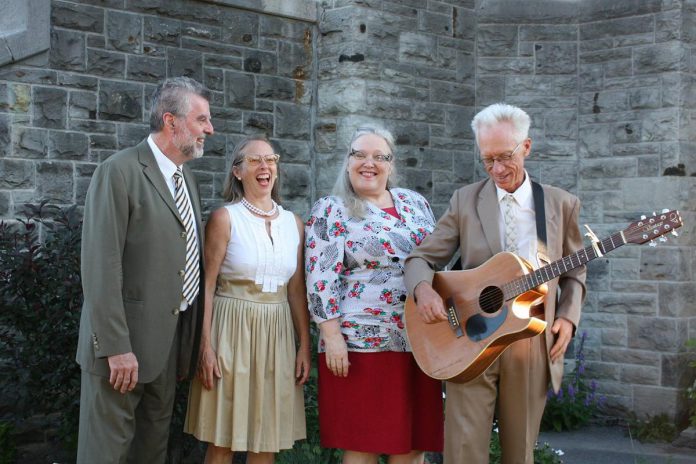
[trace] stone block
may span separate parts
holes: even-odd
[[[50,64],[51,68],[78,71],[85,71],[85,37],[84,33],[69,30],[51,29]]]
[[[581,21],[598,21],[625,16],[644,15],[658,12],[666,5],[664,0],[653,0],[627,1],[615,3],[608,3],[603,0],[584,0],[579,11],[579,17]]]
[[[247,72],[259,74],[275,74],[277,70],[277,61],[276,54],[274,53],[257,50],[245,50],[243,57],[243,69]]]
[[[21,158],[35,159],[45,157],[47,153],[48,131],[43,129],[24,127],[18,127],[13,129],[14,133],[12,150],[10,156]]]
[[[659,306],[659,315],[665,317],[692,318],[696,317],[696,305],[693,304],[696,300],[696,286],[691,282],[659,282],[659,298],[658,302]]]
[[[141,122],[143,118],[142,85],[122,82],[103,80],[101,84],[99,95],[99,100],[98,115],[100,119],[119,121]]]
[[[36,164],[36,192],[37,198],[48,200],[52,203],[57,204],[73,204],[73,192],[74,180],[72,163],[68,163],[55,161],[43,161]]]
[[[625,347],[627,342],[627,337],[626,330],[622,328],[620,329],[607,328],[603,328],[601,331],[601,342],[603,346],[616,346]]]
[[[246,108],[250,109],[254,107],[255,85],[254,76],[250,74],[242,73],[231,71],[225,71],[225,104],[237,108]]]
[[[672,421],[679,406],[679,397],[683,394],[678,390],[673,388],[654,386],[635,385],[633,388],[633,399],[632,410],[638,417],[643,418],[650,416],[655,416],[666,412]]]
[[[693,273],[691,267],[691,262],[690,251],[684,248],[664,247],[658,247],[656,248],[643,248],[641,255],[641,279],[646,280],[693,281]]]
[[[127,60],[126,77],[130,80],[158,83],[166,78],[166,71],[167,65],[166,60],[137,55],[128,55]]]
[[[171,77],[178,76],[185,76],[190,77],[200,82],[203,82],[203,54],[197,51],[172,48],[167,48],[167,75]]]
[[[642,140],[646,142],[659,141],[666,141],[675,140],[675,136],[679,130],[679,123],[678,110],[675,108],[666,109],[646,112],[643,117],[643,121]]]
[[[214,54],[206,54],[204,58],[204,63],[206,67],[213,67],[230,69],[235,70],[241,70],[243,65],[240,51],[239,57],[235,56],[225,56]]]
[[[276,118],[275,131],[275,137],[294,139],[307,139],[310,134],[310,112],[308,107],[293,104],[277,103],[275,114]]]
[[[636,173],[636,161],[633,159],[605,159],[601,160],[580,160],[579,172],[582,177],[635,177]]]
[[[400,174],[403,184],[407,186],[411,189],[429,198],[432,196],[432,190],[433,186],[432,175],[431,171],[426,171],[419,169],[402,169]]]
[[[620,378],[622,383],[626,384],[643,385],[658,386],[660,383],[660,367],[651,366],[621,365],[621,374]]]
[[[145,41],[164,45],[179,46],[181,39],[181,25],[180,21],[175,20],[159,16],[152,16],[146,15],[143,19],[143,32]]]
[[[295,98],[295,89],[296,91],[295,81],[286,78],[273,76],[256,76],[256,98],[291,101]]]
[[[73,91],[69,93],[68,117],[73,118],[96,119],[97,99],[96,93],[85,91]]]
[[[11,115],[1,114],[0,112],[0,158],[10,156],[11,150],[11,134],[12,128],[11,124],[12,120]]]
[[[203,24],[198,21],[194,22],[183,22],[181,25],[182,45],[188,39],[201,39],[212,42],[216,44],[222,41],[222,35],[221,28],[216,25]]]
[[[619,328],[626,327],[627,321],[631,320],[624,314],[599,313],[593,312],[594,313],[585,312],[582,317],[582,321],[583,327],[601,329],[606,327]],[[641,348],[640,346],[635,348]]]
[[[106,36],[108,47],[115,50],[131,53],[142,53],[141,47],[143,42],[142,33],[143,25],[141,15],[118,11],[110,10],[107,11],[106,30]]]
[[[453,28],[453,34],[455,38],[468,40],[474,42],[476,34],[477,18],[472,6],[468,8],[460,7],[455,7],[452,14]]]
[[[392,127],[388,127],[392,132],[397,146],[402,145],[410,145],[420,147],[428,146],[429,140],[429,129],[427,124],[404,122],[395,122]]]
[[[288,39],[299,41],[311,40],[311,25],[302,21],[290,20],[285,18],[265,15],[260,16],[259,31],[260,35],[267,38]]]
[[[592,158],[605,157],[610,154],[611,142],[613,131],[612,127],[608,125],[586,125],[580,126],[578,135],[579,143],[579,147],[578,154],[580,158]]]
[[[57,1],[52,3],[51,12],[51,25],[69,29],[74,29],[99,33],[103,32],[104,26],[104,9],[85,5],[78,6],[62,1]]]
[[[232,43],[249,47],[255,47],[258,43],[259,21],[259,15],[254,13],[249,13],[237,11],[233,14],[229,15],[225,25],[222,30],[222,40],[227,43]]]
[[[577,91],[578,79],[573,76],[552,76],[535,75],[531,76],[509,76],[505,81],[505,89],[507,94],[512,95],[556,96],[566,96]]]
[[[431,102],[447,103],[456,105],[473,107],[475,102],[475,95],[473,86],[444,82],[437,82],[433,81],[431,84]]]
[[[0,112],[6,112],[20,114],[28,114],[31,106],[31,86],[22,84],[9,83],[0,85]]]
[[[502,77],[492,76],[479,77],[476,81],[476,102],[480,105],[487,105],[506,100],[505,99],[506,78]]]
[[[479,23],[526,24],[530,23],[545,24],[563,24],[576,22],[581,9],[580,3],[551,0],[543,0],[521,3],[515,0],[492,0],[477,5],[476,12]]]
[[[273,141],[276,145],[281,158],[281,163],[300,164],[310,165],[312,156],[312,146],[308,140],[302,140],[278,139],[274,138]]]
[[[629,91],[629,102],[630,108],[635,110],[652,109],[660,108],[661,104],[661,100],[660,89],[656,87],[657,88],[645,88],[633,89]]]
[[[89,153],[89,141],[86,134],[75,132],[49,131],[48,146],[48,157],[64,160],[87,160]]]
[[[477,59],[477,71],[481,74],[507,75],[524,74],[532,74],[534,70],[534,60],[528,57],[522,58],[490,58],[486,57]]]
[[[649,315],[657,315],[657,296],[653,294],[648,294],[644,293],[634,294],[603,293],[599,295],[598,304],[598,308],[600,312],[619,313]],[[613,265],[618,260],[611,260]]]
[[[113,52],[97,49],[88,49],[87,56],[87,70],[90,74],[94,74],[101,77],[123,78],[125,74],[126,64],[126,58],[123,53]]]
[[[410,32],[404,32],[400,35],[399,42],[399,61],[428,65],[432,65],[435,63],[434,59],[437,43],[435,38],[428,35]]]
[[[652,16],[638,16],[636,17],[615,17],[602,21],[585,23],[581,23],[579,27],[579,34],[580,40],[593,40],[607,38],[615,38],[621,36],[634,34],[638,31],[645,32],[652,32],[654,29],[654,21]]]
[[[243,118],[243,132],[246,134],[255,134],[262,133],[269,137],[273,136],[274,130],[274,121],[273,114],[269,113],[251,112],[245,112]]]
[[[473,118],[475,112],[473,107],[464,108],[449,108],[444,111],[445,121],[445,130],[444,134],[446,137],[467,139],[471,139],[474,137],[470,127],[470,122]]]
[[[25,160],[4,159],[0,159],[0,170],[3,174],[0,178],[0,189],[7,189],[11,190],[20,189],[31,189],[35,187],[34,178],[34,162]]]
[[[118,146],[116,138],[114,135],[106,134],[89,134],[89,145],[90,149],[95,150],[116,150]]]
[[[4,218],[9,219],[13,218],[12,203],[12,196],[10,191],[0,191],[0,218]]]
[[[282,165],[283,175],[281,186],[281,195],[284,200],[289,201],[301,201],[307,199],[307,193],[311,188],[312,182],[310,173],[306,166],[307,165],[286,164]]]
[[[624,293],[634,293],[657,294],[658,290],[658,284],[641,281],[615,280],[611,280],[610,291]]]
[[[574,141],[578,139],[578,131],[577,112],[573,110],[553,110],[546,113],[543,121],[545,138],[549,139],[564,140],[570,140]]]
[[[551,42],[547,43],[539,43],[535,45],[535,72],[540,75],[549,74],[575,74],[577,69],[577,46],[575,43],[559,42],[555,43]]]
[[[319,83],[318,92],[318,98],[317,103],[319,116],[323,117],[337,115],[343,115],[349,113],[356,113],[360,112],[365,108],[366,100],[366,81],[356,79],[354,80],[345,80]]]
[[[572,24],[564,24],[556,25],[552,24],[536,25],[531,24],[529,25],[524,24],[519,26],[519,40],[533,42],[542,41],[546,42],[555,41],[573,42],[578,40],[578,25]]]
[[[33,120],[35,126],[49,128],[58,129],[65,128],[67,115],[67,92],[62,89],[43,87],[35,87],[33,94]]]
[[[451,15],[434,12],[430,11],[420,10],[418,14],[418,30],[427,33],[439,35],[452,36],[453,22]]]
[[[483,24],[479,24],[477,32],[477,56],[482,57],[517,57],[518,28],[507,25]]]
[[[116,133],[116,126],[113,122],[97,121],[89,119],[85,120],[76,118],[70,118],[68,130],[101,133]]]
[[[679,41],[634,48],[634,72],[638,75],[682,71],[686,70],[686,56],[684,50]]]
[[[628,331],[629,341],[628,346],[631,348],[649,350],[660,352],[673,353],[678,352],[682,350],[687,336],[687,322],[669,318],[649,317],[632,317],[628,319]]]
[[[291,42],[280,42],[277,59],[278,74],[297,79],[310,79],[313,77],[312,56],[312,49],[302,44],[298,44]]]
[[[694,357],[692,353],[680,353],[678,354],[663,354],[661,366],[661,381],[660,385],[664,387],[672,387],[682,389],[692,386],[694,377],[696,379],[696,368],[689,365]]]

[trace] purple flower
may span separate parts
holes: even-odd
[[[575,398],[575,389],[573,385],[574,384],[569,384],[567,389],[568,391],[568,395],[572,402]]]
[[[597,384],[595,380],[593,379],[590,383],[590,389],[592,392],[596,391],[597,387]]]
[[[585,371],[585,366],[583,362],[580,362],[578,365],[578,374],[580,375],[584,375]]]
[[[563,398],[563,388],[561,387],[556,395],[557,398],[560,402]]]

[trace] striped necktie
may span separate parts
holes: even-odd
[[[199,261],[199,251],[195,234],[193,210],[189,199],[185,192],[185,186],[181,167],[178,167],[173,176],[175,187],[175,203],[185,227],[186,233],[186,263],[184,273],[182,294],[188,303],[192,304],[199,291],[200,276]]]
[[[502,201],[503,201],[503,205],[505,228],[505,250],[517,254],[518,252],[517,241],[518,237],[517,236],[515,212],[515,207],[516,202],[515,197],[511,194],[506,194]]]

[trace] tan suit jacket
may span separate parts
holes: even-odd
[[[77,354],[77,360],[83,370],[104,377],[109,375],[108,356],[133,352],[138,360],[139,383],[148,383],[164,370],[181,317],[180,342],[177,373],[179,377],[192,377],[196,367],[203,303],[203,267],[201,262],[201,286],[197,303],[184,312],[179,312],[182,295],[182,284],[186,245],[185,228],[164,178],[148,143],[146,139],[138,145],[114,154],[96,169],[86,197],[82,241],[82,279],[84,295]],[[196,219],[202,257],[203,243],[199,190],[193,172],[184,165],[183,172]]]
[[[448,210],[439,220],[433,233],[424,240],[405,261],[405,280],[408,291],[412,294],[416,285],[422,281],[432,282],[435,270],[443,269],[459,248],[461,252],[462,269],[475,269],[501,250],[501,240],[498,223],[500,214],[494,181],[487,179],[458,189],[452,196]],[[578,219],[580,203],[578,198],[558,188],[543,185],[545,208],[548,258],[553,261],[583,248],[581,235],[578,225]],[[545,332],[547,356],[553,387],[557,391],[560,386],[563,369],[563,362],[551,363],[548,353],[554,342],[550,328],[556,317],[563,317],[569,320],[577,327],[580,317],[582,301],[584,297],[586,269],[582,266],[549,282],[549,289],[545,302],[545,316],[550,325]]]

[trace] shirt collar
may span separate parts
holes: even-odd
[[[148,144],[150,147],[153,153],[159,168],[165,177],[165,179],[171,179],[176,171],[178,166],[166,156],[163,153],[159,148],[154,141],[152,134],[150,134],[147,139]]]
[[[525,169],[525,179],[518,189],[514,192],[512,194],[516,201],[520,205],[526,205],[530,203],[532,197],[532,193],[531,182],[528,174]],[[505,190],[500,188],[496,184],[497,197],[499,204],[505,196],[510,193]]]

